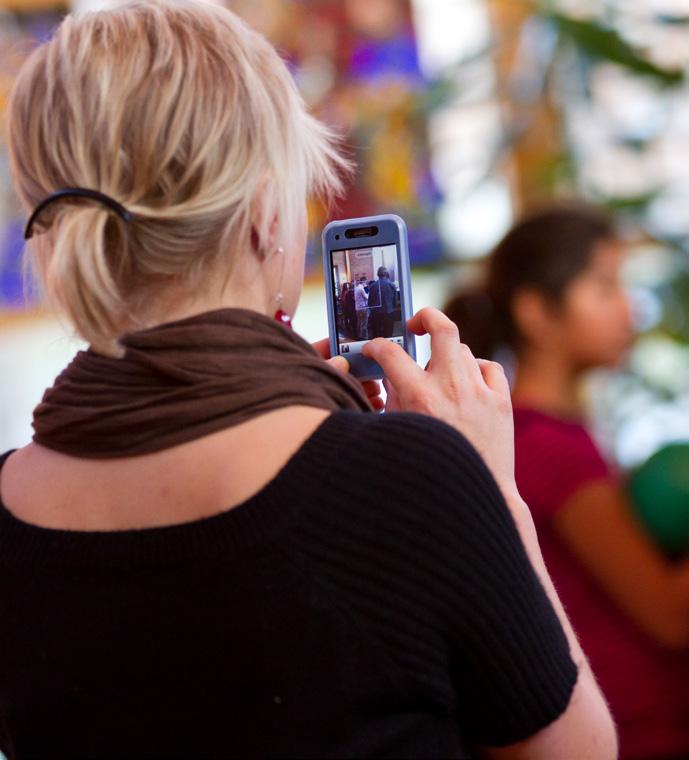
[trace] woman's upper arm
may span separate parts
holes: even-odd
[[[584,654],[581,650],[543,563],[533,524],[517,522],[512,543],[504,542],[500,555],[493,558],[492,581],[485,585],[490,607],[478,603],[473,615],[490,620],[491,635],[484,634],[489,646],[472,645],[472,637],[462,636],[461,647],[471,656],[463,660],[474,700],[471,716],[475,740],[486,756],[496,760],[549,760],[560,757],[580,760],[614,760],[617,756],[617,738],[611,715]],[[500,660],[500,676],[495,675],[494,660]],[[501,596],[506,592],[512,600],[508,603]],[[511,582],[503,573],[511,573]]]
[[[580,669],[579,677],[570,701],[564,712],[554,721],[533,735],[521,741],[502,747],[481,747],[481,754],[489,760],[552,760],[556,758],[577,758],[577,760],[615,760],[618,750],[616,736],[607,707],[588,667],[585,663]]]
[[[483,547],[483,574],[474,608],[467,614],[468,627],[458,626],[459,661],[463,666],[462,676],[468,684],[472,702],[470,714],[474,740],[488,757],[544,760],[558,757],[597,760],[613,760],[617,755],[616,731],[607,706],[560,602],[543,561],[532,519],[525,504],[508,507],[491,478],[485,485],[478,509],[483,516],[472,532],[471,543]],[[478,629],[482,636],[471,635],[472,629]]]
[[[558,735],[577,749],[588,745],[591,733],[579,726],[579,735],[571,734],[573,717],[579,721],[582,709],[590,719],[608,723],[600,736],[615,736],[610,729],[609,715],[579,647],[568,636],[547,590],[548,581],[536,543],[527,541],[528,528],[523,535],[520,520],[529,513],[524,504],[514,515],[482,460],[465,449],[462,458],[466,478],[474,487],[461,486],[446,490],[444,512],[454,517],[455,527],[448,521],[438,540],[448,545],[446,572],[454,574],[454,609],[447,611],[448,640],[452,679],[458,692],[464,726],[474,744],[506,747],[540,735],[547,726],[559,724]],[[587,703],[588,692],[595,693],[595,704]],[[613,755],[601,754],[595,757],[607,758]],[[578,687],[577,701],[572,702]]]
[[[689,561],[677,566],[669,564],[634,517],[625,496],[615,481],[608,478],[587,484],[571,495],[553,517],[553,526],[560,539],[605,590],[616,604],[644,631],[662,645],[675,648],[689,645]]]

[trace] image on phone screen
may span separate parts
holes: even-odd
[[[337,330],[338,352],[343,355],[359,353],[367,341],[379,336],[403,345],[405,333],[400,301],[399,266],[397,245],[387,245],[331,251],[331,266],[334,290],[333,305]]]

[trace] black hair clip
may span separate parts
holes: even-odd
[[[33,225],[36,219],[41,212],[48,204],[66,197],[86,197],[97,201],[107,206],[120,216],[123,220],[128,222],[134,219],[134,214],[112,198],[98,191],[84,188],[63,188],[54,192],[38,204],[31,215],[27,223],[25,230],[24,238],[29,239],[33,234]]]

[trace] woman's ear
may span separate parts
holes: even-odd
[[[269,191],[269,185],[263,181],[254,195],[251,205],[251,244],[254,251],[263,258],[268,258],[282,243],[278,240],[279,234],[279,220],[275,208],[272,195]]]
[[[278,238],[279,223],[276,215],[268,225],[267,231],[262,234],[260,223],[252,222],[250,236],[250,240],[253,251],[264,258],[268,257],[279,247]]]
[[[517,332],[521,339],[528,344],[537,347],[549,347],[558,338],[560,331],[560,316],[554,303],[544,294],[531,288],[525,288],[518,291],[512,300],[512,313]]]

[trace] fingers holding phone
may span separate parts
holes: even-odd
[[[324,228],[322,237],[330,342],[330,356],[345,356],[353,374],[364,381],[384,377],[387,396],[386,410],[414,411],[434,416],[448,423],[465,435],[482,455],[503,490],[516,493],[514,478],[514,432],[509,388],[500,365],[475,359],[469,347],[461,343],[457,326],[438,309],[426,308],[413,315],[411,304],[411,284],[406,224],[396,215],[381,216],[333,221]],[[432,358],[425,371],[416,365],[415,337],[430,334]]]
[[[382,340],[371,340],[363,350],[363,354],[380,365],[386,376],[385,386],[390,403],[385,410],[414,411],[434,416],[451,425],[468,438],[483,457],[503,491],[510,496],[516,494],[514,475],[514,429],[509,385],[500,364],[475,358],[467,345],[461,343],[459,332],[453,322],[437,309],[426,308],[419,311],[408,323],[407,328],[416,335],[430,334],[432,359],[424,371],[399,347]]]
[[[312,344],[313,348],[334,368],[345,373],[349,373],[350,369],[348,360],[343,356],[337,356],[331,357],[330,350],[330,341],[328,337]],[[380,383],[374,380],[362,381],[362,386],[366,395],[374,410],[381,411],[385,408],[385,402],[382,397]]]

